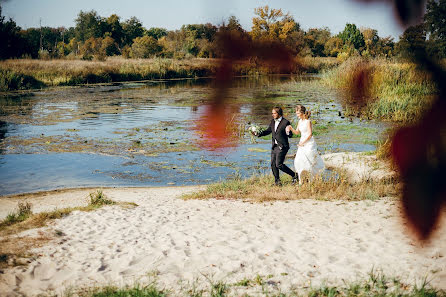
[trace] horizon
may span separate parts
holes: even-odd
[[[289,13],[303,30],[307,31],[312,28],[328,28],[333,36],[342,31],[347,23],[355,24],[359,28],[369,28],[376,29],[380,37],[392,36],[396,42],[404,31],[395,18],[392,6],[384,2],[367,4],[355,2],[351,0],[336,0],[328,2],[319,0],[315,0],[311,2],[282,0],[275,1],[269,0],[247,0],[240,3],[231,0],[225,1],[213,1],[193,0],[186,3],[174,0],[169,0],[153,5],[148,1],[134,0],[132,4],[124,6],[117,0],[106,1],[100,0],[92,4],[85,0],[80,0],[75,3],[61,3],[54,0],[42,0],[31,9],[27,0],[1,0],[2,13],[7,19],[11,18],[23,29],[38,28],[41,19],[43,27],[74,27],[76,18],[81,11],[89,11],[94,10],[102,17],[107,17],[113,14],[118,15],[122,21],[134,17],[138,18],[145,28],[158,27],[170,30],[179,30],[182,25],[210,23],[217,26],[228,20],[231,15],[235,16],[246,31],[251,31],[252,19],[255,15],[254,8],[267,5],[271,8],[280,9],[285,13]],[[175,4],[175,10],[171,9],[171,4]],[[325,5],[325,9],[321,9],[319,4]],[[320,18],[324,20],[324,23],[320,22]],[[143,14],[139,11],[148,11]]]

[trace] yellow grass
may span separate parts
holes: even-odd
[[[315,177],[312,181],[306,180],[301,186],[291,185],[291,179],[287,176],[283,178],[283,186],[278,187],[274,185],[273,179],[271,175],[256,176],[246,179],[237,178],[209,185],[206,189],[182,196],[185,199],[208,199],[212,198],[221,199],[239,199],[257,202],[284,200],[310,199],[327,200],[375,200],[384,197],[398,197],[400,185],[398,181],[393,180],[371,181],[364,181],[357,183],[351,183],[344,172],[333,172],[332,177]]]

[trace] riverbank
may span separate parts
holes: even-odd
[[[0,61],[0,91],[6,91],[36,89],[54,86],[70,86],[87,84],[164,79],[209,77],[215,76],[220,60],[216,59],[193,58],[180,60],[163,58],[143,59],[125,59],[121,57],[111,57],[104,61],[65,60],[61,59],[48,60],[26,59],[16,59]],[[307,57],[296,60],[295,73],[315,73],[335,67],[339,62],[334,58],[318,58]],[[280,70],[273,67],[267,67],[256,62],[242,61],[233,64],[233,74],[239,76],[253,76],[279,73]]]
[[[422,245],[413,240],[405,228],[405,224],[401,217],[401,206],[396,199],[385,198],[374,201],[321,201],[310,199],[256,203],[222,199],[185,200],[179,198],[203,188],[193,187],[104,189],[104,194],[113,201],[137,203],[136,207],[107,206],[92,212],[76,211],[61,219],[56,220],[47,227],[26,231],[13,237],[20,242],[35,238],[47,237],[46,243],[30,251],[34,254],[25,265],[4,269],[0,277],[1,290],[7,294],[31,296],[44,293],[61,293],[85,288],[112,285],[121,286],[156,282],[159,287],[173,289],[173,296],[193,288],[198,290],[209,287],[209,282],[240,283],[229,289],[227,296],[260,295],[267,291],[271,293],[287,292],[321,286],[339,286],[366,278],[372,270],[394,277],[410,285],[419,285],[426,276],[433,288],[446,289],[446,248],[443,243],[446,238],[446,217],[443,212],[441,223],[430,242]],[[88,189],[30,195],[13,198],[31,202],[43,211],[55,207],[60,208],[84,204]],[[249,279],[265,282],[263,286],[248,286]],[[0,205],[5,205],[2,197]]]

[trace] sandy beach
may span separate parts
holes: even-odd
[[[345,282],[367,278],[372,269],[410,284],[421,281],[426,277],[435,288],[446,289],[446,219],[444,210],[441,225],[429,243],[422,245],[409,236],[401,219],[399,202],[394,199],[355,202],[303,200],[266,203],[220,200],[181,200],[180,195],[201,188],[197,187],[144,188],[120,188],[104,189],[104,193],[113,200],[135,202],[138,207],[107,206],[92,212],[76,211],[64,218],[53,221],[48,227],[25,231],[19,236],[35,236],[39,233],[53,234],[54,238],[44,246],[33,251],[39,256],[26,266],[5,269],[0,276],[0,291],[7,296],[34,295],[51,292],[60,295],[70,289],[95,286],[146,283],[155,280],[161,288],[180,290],[193,286],[208,286],[210,280],[230,283],[259,276],[268,277],[268,290],[285,292],[294,288],[305,288],[322,284],[341,285]],[[19,197],[0,198],[0,213],[2,218],[15,207],[18,200],[33,202],[35,212],[85,204],[89,189],[45,193]],[[239,287],[235,294],[240,295],[246,292],[255,296],[259,288]]]

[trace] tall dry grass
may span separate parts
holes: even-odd
[[[326,72],[323,76],[323,82],[328,86],[340,89],[345,91],[345,111],[347,115],[357,115],[368,118],[388,120],[398,122],[410,122],[417,121],[425,111],[429,108],[433,98],[437,91],[429,75],[425,72],[419,69],[416,64],[404,62],[391,61],[383,59],[366,60],[356,57],[346,61],[337,68]],[[357,103],[361,103],[365,102],[365,106]],[[358,98],[362,96],[367,98]]]
[[[290,177],[285,177],[283,185],[279,187],[274,185],[274,179],[269,175],[253,176],[247,179],[243,179],[239,177],[209,185],[203,190],[182,196],[185,199],[207,199],[211,198],[222,199],[240,199],[258,202],[285,200],[307,199],[328,200],[348,200],[352,201],[365,200],[375,200],[384,197],[397,197],[399,192],[399,182],[392,180],[386,180],[378,181],[366,180],[356,183],[351,183],[345,172],[339,171],[335,171],[329,176],[319,176],[310,181],[306,181],[300,186],[292,185]]]
[[[157,58],[153,59],[126,59],[118,57],[112,57],[104,61],[64,60],[47,60],[21,59],[7,60],[0,62],[0,71],[13,73],[17,76],[28,76],[33,78],[44,86],[58,86],[113,82],[122,81],[131,81],[159,79],[203,77],[212,75],[215,71],[217,61],[206,59],[178,60]],[[23,89],[30,88],[26,85],[8,84],[6,80],[0,87],[2,90]]]
[[[104,83],[128,81],[136,81],[158,79],[193,78],[214,76],[221,60],[204,58],[182,59],[183,60],[162,58],[142,59],[127,59],[115,56],[109,58],[105,61],[94,61],[59,59],[49,60],[23,59],[15,59],[0,61],[0,91],[40,88],[47,86],[70,86],[83,84]],[[239,76],[246,76],[272,74],[280,73],[281,69],[271,65],[250,61],[236,61],[233,66],[233,74]],[[297,66],[292,71],[299,72],[317,72],[323,69],[329,69],[337,65],[334,58],[302,58],[297,61]]]

